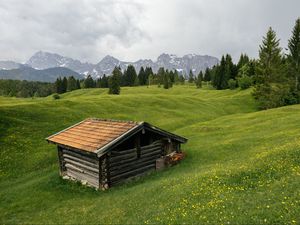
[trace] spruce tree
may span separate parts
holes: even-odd
[[[154,75],[153,74],[152,68],[150,67],[146,67],[145,72],[145,81],[146,83],[144,84],[149,85],[149,80],[150,76]]]
[[[209,68],[207,67],[205,71],[203,80],[207,82],[209,82],[211,79],[211,73]]]
[[[189,77],[188,81],[189,83],[193,83],[194,81],[194,75],[191,69],[189,72]]]
[[[55,84],[55,89],[56,93],[61,94],[63,93],[63,86],[61,77],[60,77],[56,79]]]
[[[237,65],[238,69],[239,69],[249,62],[250,61],[248,56],[245,54],[241,54],[241,56],[240,57]]]
[[[115,67],[112,73],[112,76],[109,77],[109,94],[113,94],[118,95],[120,94],[120,85],[121,77],[122,73],[120,67]]]
[[[76,85],[77,87],[75,88],[80,89],[81,88],[80,81],[78,78],[76,81]]]
[[[91,75],[88,75],[86,79],[84,81],[84,88],[94,88],[95,87],[95,83]]]
[[[288,60],[290,64],[292,69],[292,73],[294,78],[294,86],[296,91],[300,90],[299,80],[300,76],[300,19],[299,17],[296,21],[295,25],[292,32],[292,37],[289,39],[288,44],[289,53],[288,56]]]
[[[160,67],[157,73],[157,80],[159,88],[160,86],[160,85],[164,83],[164,79],[165,73],[164,67]]]
[[[171,86],[171,82],[168,70],[166,71],[165,72],[163,76],[163,86],[165,89],[169,89]]]
[[[280,80],[281,71],[282,67],[282,56],[281,52],[282,50],[280,46],[279,39],[277,39],[275,31],[270,27],[266,35],[263,39],[261,46],[260,44],[259,57],[257,71],[258,78],[257,80],[262,83],[266,83],[275,82]]]
[[[64,93],[68,90],[67,89],[68,82],[66,77],[64,77],[62,81],[62,93]]]
[[[138,74],[138,78],[140,86],[141,85],[146,85],[147,80],[146,75],[146,73],[143,67],[143,65],[140,69],[139,73]]]
[[[196,85],[197,88],[201,88],[202,87],[203,73],[201,70],[197,77],[195,81]]]
[[[67,91],[72,91],[77,89],[77,84],[76,80],[73,76],[69,76],[71,77],[68,77],[67,87]]]
[[[127,68],[126,75],[127,85],[130,86],[135,86],[136,84],[137,74],[135,69],[133,65],[129,65]]]
[[[108,88],[108,76],[107,78],[106,74],[104,74],[101,79],[101,85],[100,83],[101,87],[102,88]]]

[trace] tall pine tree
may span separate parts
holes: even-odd
[[[120,67],[115,67],[112,73],[112,76],[109,77],[109,94],[113,94],[118,95],[120,94],[120,85],[122,73]]]
[[[280,39],[277,39],[275,31],[270,27],[260,46],[258,63],[257,70],[258,79],[256,79],[258,82],[263,83],[268,83],[275,82],[279,81],[281,77],[280,77],[282,70],[282,53],[281,55],[282,50],[279,43]]]
[[[295,25],[292,32],[292,37],[289,39],[288,44],[289,53],[288,56],[288,60],[290,64],[292,69],[292,73],[294,78],[294,86],[297,91],[300,90],[299,80],[300,76],[300,19],[299,17],[296,21]]]

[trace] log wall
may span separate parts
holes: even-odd
[[[155,169],[156,159],[160,158],[163,153],[162,142],[160,141],[156,141],[149,145],[126,150],[112,150],[109,156],[108,165],[109,176],[108,177],[108,182],[110,186],[114,185],[127,179],[131,177],[139,175],[148,171],[152,169]]]
[[[70,150],[61,148],[59,150],[61,174],[66,175],[72,178],[82,182],[85,182],[89,185],[94,187],[99,188],[99,160],[90,156],[84,155],[81,154]]]

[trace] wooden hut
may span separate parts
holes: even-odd
[[[107,188],[134,176],[140,175],[152,169],[156,169],[157,161],[172,153],[181,152],[181,144],[187,142],[186,138],[174,134],[161,129],[145,122],[122,121],[97,119],[87,119],[47,138],[46,140],[57,145],[60,171],[60,175],[64,177],[80,181],[96,188]]]

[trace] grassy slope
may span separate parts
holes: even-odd
[[[197,90],[193,87],[182,86],[167,90],[151,87],[123,88],[121,96],[108,96],[105,90],[81,90],[65,94],[62,99],[55,101],[50,97],[46,99],[28,99],[0,98],[0,223],[139,223],[189,223],[193,222],[224,223],[299,223],[300,207],[300,193],[299,189],[300,175],[300,105],[258,112],[249,91],[231,91]],[[61,180],[58,176],[57,155],[55,146],[47,144],[43,138],[87,117],[93,117],[138,120],[144,120],[187,137],[190,141],[183,147],[189,156],[179,165],[161,172],[154,172],[148,176],[111,189],[105,192],[100,192]]]

